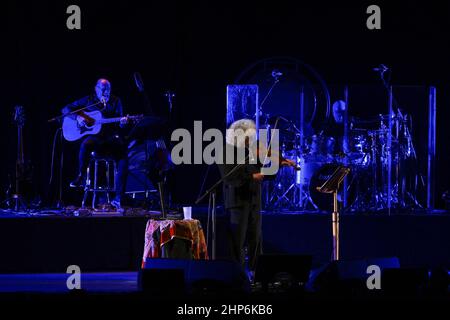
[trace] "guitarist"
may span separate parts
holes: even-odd
[[[117,162],[116,189],[116,195],[113,201],[111,202],[114,207],[121,210],[121,199],[125,189],[128,164],[127,161],[127,146],[124,139],[121,134],[122,130],[126,127],[129,122],[128,118],[123,116],[123,109],[121,99],[111,94],[111,85],[108,80],[102,78],[97,81],[95,88],[95,93],[91,94],[68,105],[62,109],[62,113],[70,117],[76,118],[77,114],[68,114],[73,111],[88,106],[95,105],[82,111],[101,111],[104,118],[122,117],[119,125],[113,124],[107,126],[103,126],[101,132],[96,135],[89,135],[81,142],[79,154],[79,158],[78,175],[75,180],[70,183],[70,187],[79,188],[83,188],[86,178],[86,171],[91,152],[96,152],[113,157]]]

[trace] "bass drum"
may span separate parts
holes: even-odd
[[[314,203],[320,210],[333,212],[333,195],[319,192],[317,188],[321,187],[332,175],[335,171],[338,168],[339,164],[333,163],[328,163],[323,165],[317,170],[313,174],[309,182],[309,191],[311,198]],[[356,175],[352,171],[346,176],[347,182],[347,196],[348,198],[346,207],[348,208],[355,202],[356,198],[356,186],[355,188]],[[338,194],[338,201],[341,202],[343,201],[343,193],[344,185],[343,183]]]
[[[165,176],[174,166],[170,158],[170,155],[163,140],[159,140],[133,141],[128,148],[128,171],[126,192],[130,193],[135,192],[140,192],[156,190],[156,183],[161,181]]]

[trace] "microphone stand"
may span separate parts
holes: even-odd
[[[195,203],[197,205],[204,199],[209,195],[208,216],[208,229],[209,227],[209,217],[211,217],[212,234],[211,237],[211,256],[212,260],[216,260],[216,208],[217,210],[216,203],[216,189],[229,177],[235,172],[246,164],[245,162],[250,158],[247,156],[242,164],[239,164],[234,167],[225,175],[215,183],[208,189],[207,189],[205,193],[196,200]]]
[[[60,153],[59,172],[58,183],[56,187],[57,191],[56,208],[60,210],[64,209],[64,204],[62,200],[63,189],[62,184],[62,180],[64,161],[64,157],[63,140],[62,127],[58,127],[54,135],[52,147],[51,163],[50,172],[50,176],[48,186],[50,191],[53,182],[55,163],[55,151],[58,138],[60,142],[60,149],[61,149]],[[52,199],[53,204],[54,199]]]
[[[395,103],[398,110],[398,105],[393,93],[391,85],[391,77],[392,73],[391,70],[383,65],[382,64],[380,70],[377,71],[384,87],[388,95],[389,106],[388,123],[387,149],[387,162],[388,160],[387,169],[387,197],[386,202],[389,216],[391,212],[391,204],[392,200],[396,200],[393,196],[391,187],[392,171],[392,151],[391,147],[392,143],[392,128],[393,124],[392,122],[394,114],[393,108]],[[389,71],[389,78],[387,81],[385,78],[385,71]],[[399,175],[396,172],[396,181]]]
[[[83,107],[72,111],[66,114],[61,115],[50,119],[47,121],[50,123],[56,121],[58,121],[67,116],[72,115],[89,108],[104,103],[100,101],[99,102],[86,106]]]
[[[259,104],[256,116],[257,116],[256,119],[258,120],[257,127],[259,130],[259,116],[263,115],[262,114],[262,107],[265,103],[268,98],[275,87],[279,82],[279,76],[272,76],[274,77],[274,81],[269,89],[267,93],[260,104]]]
[[[380,76],[381,82],[382,80],[383,85],[387,91],[387,93],[389,93],[391,85],[391,73],[392,71],[388,68],[386,68],[378,71]],[[397,110],[399,109],[399,105],[394,95],[393,96],[393,104]],[[386,71],[389,71],[390,75],[388,80],[386,80],[384,75]]]
[[[392,72],[388,67],[382,66],[385,67],[379,70],[380,78],[388,94],[390,99],[389,121],[390,127],[389,125],[388,140],[392,140],[392,120],[395,116],[395,136],[398,144],[400,140],[400,125],[405,126],[407,139],[411,139],[411,135],[404,122],[404,118],[397,100],[393,92],[391,81],[391,76]],[[397,161],[395,169],[395,181],[396,187],[395,191],[396,199],[392,199],[397,202],[398,207],[406,206],[405,193],[403,186],[403,181],[399,181],[405,179],[405,175],[404,170],[400,163],[400,151],[398,147],[396,150],[396,157]],[[411,142],[413,157],[417,161],[413,143]],[[414,204],[419,207],[421,206],[417,202],[416,197],[412,196]],[[387,81],[384,74],[387,70],[389,73],[389,78]],[[391,150],[389,150],[389,162],[391,162],[392,157]],[[392,198],[393,194],[388,194],[387,197]],[[388,170],[389,178],[391,175],[391,170]],[[396,112],[392,111],[395,107]],[[388,209],[390,209],[390,205],[388,205]],[[388,203],[390,202],[388,198]]]

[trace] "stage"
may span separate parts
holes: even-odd
[[[163,317],[167,319],[208,319],[265,318],[282,319],[292,317],[293,314],[312,314],[325,317],[329,315],[329,311],[332,307],[335,315],[346,317],[346,319],[361,318],[359,310],[370,310],[372,317],[382,317],[397,311],[404,316],[417,314],[418,311],[433,310],[437,313],[437,307],[444,312],[448,309],[448,297],[441,297],[404,300],[402,297],[387,297],[374,294],[346,299],[343,295],[331,297],[308,293],[288,294],[273,293],[267,294],[255,292],[249,295],[237,294],[229,295],[225,294],[199,293],[195,295],[149,294],[137,290],[137,272],[125,273],[95,273],[81,275],[82,289],[70,291],[65,286],[68,274],[27,274],[0,276],[0,302],[3,310],[11,308],[11,312],[15,314],[34,312],[54,310],[54,314],[70,311],[71,315],[98,315],[103,317],[111,315],[116,317],[120,314],[131,316],[142,316],[143,311],[149,316]],[[208,318],[205,314],[187,314],[183,317],[183,312],[201,306],[208,307],[210,311]],[[261,314],[248,314],[256,305]],[[237,309],[240,305],[243,309],[238,313]],[[269,309],[270,314],[261,313]]]
[[[78,217],[44,213],[28,216],[0,215],[0,250],[1,256],[0,273],[65,273],[69,265],[78,265],[82,272],[99,272],[138,271],[140,266],[143,252],[145,224],[152,215],[126,216]],[[450,213],[404,213],[400,214],[374,213],[356,213],[341,216],[341,247],[342,259],[347,260],[384,257],[398,257],[402,267],[450,268]],[[267,254],[305,254],[313,256],[313,267],[318,267],[330,261],[332,250],[331,215],[323,213],[278,213],[262,212],[263,238],[263,251]],[[227,219],[222,210],[218,210],[217,223],[217,258],[228,258]],[[193,208],[193,217],[200,220],[207,236],[207,208]]]

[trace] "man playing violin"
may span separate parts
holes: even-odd
[[[254,121],[247,119],[242,119],[233,123],[227,131],[226,138],[226,143],[223,149],[223,164],[218,164],[222,177],[226,177],[223,184],[224,200],[225,209],[230,218],[230,242],[231,255],[233,259],[241,263],[244,268],[245,256],[244,247],[247,239],[249,279],[253,280],[257,257],[261,254],[261,217],[260,213],[261,207],[261,184],[265,177],[261,172],[261,164],[248,161],[236,168],[235,167],[242,162],[237,161],[236,156],[244,154],[247,159],[259,156],[254,154],[255,150],[254,146],[256,139],[256,127]],[[280,158],[280,166],[297,166],[294,162]],[[240,132],[244,134],[245,138],[241,139],[236,136],[235,132]],[[227,155],[233,155],[232,163],[227,159]],[[259,150],[255,152],[265,152]]]
[[[94,152],[110,156],[117,161],[116,190],[116,195],[111,204],[120,210],[121,206],[121,199],[125,189],[127,169],[128,165],[127,158],[127,146],[121,134],[122,129],[129,123],[128,118],[123,116],[123,109],[121,101],[118,97],[111,95],[111,85],[108,80],[102,78],[97,81],[95,88],[95,93],[91,94],[68,105],[62,109],[62,113],[67,116],[77,118],[75,117],[84,111],[101,111],[104,118],[121,117],[119,126],[113,125],[103,126],[101,132],[96,135],[88,135],[81,143],[79,152],[78,175],[75,180],[70,183],[70,187],[77,188],[83,187],[86,179],[86,171],[89,159],[91,153]],[[91,106],[82,111],[72,114],[71,112],[87,106]]]

